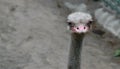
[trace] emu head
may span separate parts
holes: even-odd
[[[91,26],[93,21],[92,16],[90,14],[82,12],[73,12],[75,13],[70,13],[72,14],[68,15],[67,19],[67,23],[70,30],[74,33],[85,33],[89,31],[90,31],[92,26]]]

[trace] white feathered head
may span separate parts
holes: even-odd
[[[91,24],[93,20],[92,21],[92,16],[90,14],[82,12],[73,12],[75,13],[70,13],[72,14],[68,15],[67,19],[67,22],[69,26],[71,31],[73,32],[80,33],[85,33],[89,31],[90,29],[90,24]]]

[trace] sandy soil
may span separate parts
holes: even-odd
[[[62,2],[54,0],[0,0],[0,69],[67,69],[68,55],[70,43],[70,34],[66,28],[65,19],[66,21],[66,15],[68,14],[66,9],[62,8],[61,4]],[[111,36],[107,38],[108,37],[102,37],[91,33],[91,34],[86,35],[83,45],[82,58],[82,69],[119,69],[120,67],[115,60],[116,60],[120,59],[118,57],[117,59],[112,56],[113,50],[117,49],[115,48],[117,47],[112,47],[114,43],[108,42],[109,38],[111,38]],[[114,39],[116,43],[114,44],[118,46],[116,41],[118,40]]]

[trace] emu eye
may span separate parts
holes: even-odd
[[[74,27],[75,25],[75,24],[71,22],[67,22],[70,27]]]
[[[72,22],[68,22],[67,21],[68,25],[72,25]]]
[[[93,22],[94,21],[89,21],[87,24],[87,26],[90,26]]]
[[[93,23],[93,21],[89,21],[89,23]]]
[[[93,22],[94,21],[89,21],[88,24],[92,24]]]

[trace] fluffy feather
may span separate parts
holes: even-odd
[[[92,18],[92,16],[90,14],[82,12],[73,12],[75,13],[71,13],[70,16],[69,14],[67,18],[68,22],[72,22],[77,24],[80,23],[85,23],[83,24],[90,22],[88,21],[93,21]]]

